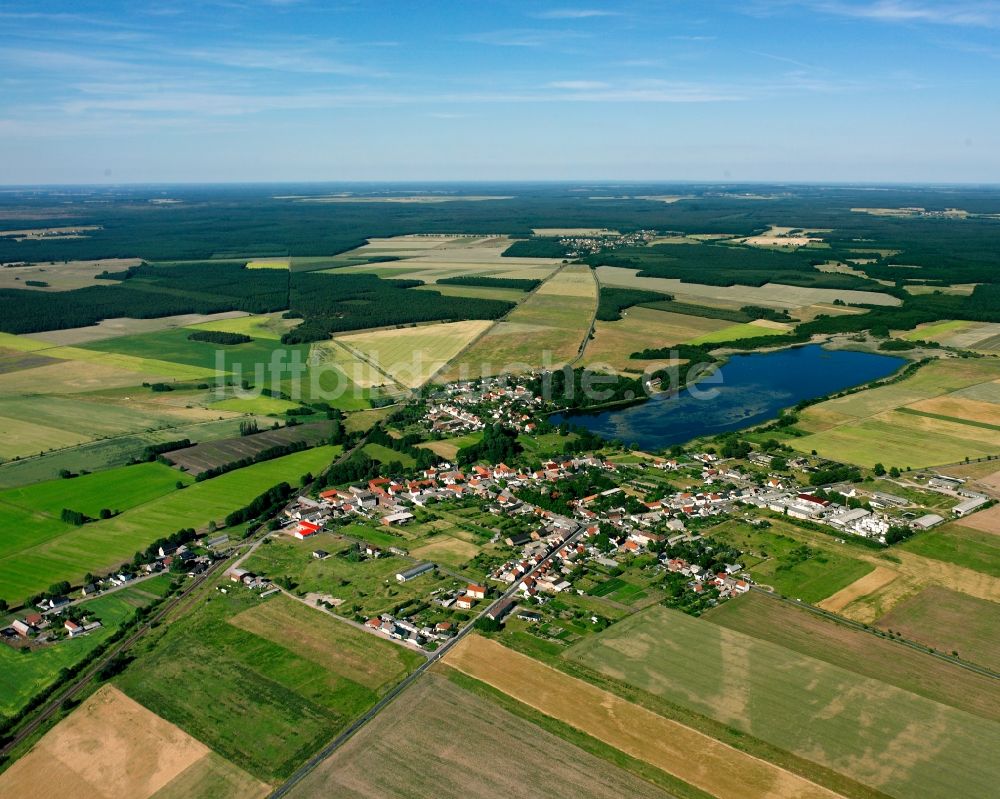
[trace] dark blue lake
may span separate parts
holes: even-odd
[[[817,344],[771,352],[733,356],[718,370],[719,374],[710,382],[703,382],[672,397],[658,396],[637,405],[595,413],[583,413],[552,416],[551,420],[557,424],[564,420],[597,433],[608,439],[614,439],[646,449],[658,449],[687,442],[693,438],[741,429],[775,418],[781,410],[802,400],[815,398],[892,374],[907,361],[899,357],[845,350],[827,350]]]

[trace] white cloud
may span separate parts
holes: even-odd
[[[609,84],[601,81],[573,80],[567,81],[556,81],[546,84],[547,88],[573,90],[595,90],[608,88]]]
[[[558,19],[562,20],[573,19],[582,19],[621,16],[622,12],[602,9],[554,9],[548,11],[538,12],[530,15],[540,19]]]
[[[954,2],[947,0],[877,0],[858,3],[839,0],[827,1],[808,3],[818,10],[835,15],[893,23],[920,23],[982,27],[1000,27],[1000,2],[989,0]]]

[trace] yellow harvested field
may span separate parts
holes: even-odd
[[[146,319],[120,318],[106,319],[94,325],[83,327],[49,331],[32,334],[33,339],[52,345],[79,345],[101,340],[136,334],[153,332],[180,327],[201,327],[205,325],[235,323],[242,318],[248,318],[248,313],[241,311],[229,311],[212,314],[188,314]],[[224,329],[207,326],[203,329]]]
[[[393,380],[344,346],[331,342],[316,342],[311,346],[309,359],[310,369],[331,369],[344,376],[356,386],[363,389],[395,385]]]
[[[744,799],[748,796],[776,799],[831,799],[838,794],[777,766],[740,751],[679,723],[665,718],[588,683],[563,673],[481,636],[471,634],[448,653],[443,662],[538,710],[721,799]]]
[[[930,294],[939,292],[944,294],[966,296],[970,296],[978,284],[974,283],[968,283],[964,284],[952,284],[947,286],[943,286],[924,284],[909,284],[903,287],[907,293],[915,295]]]
[[[288,270],[290,267],[290,260],[286,259],[264,259],[249,261],[246,265],[246,269],[271,269]]]
[[[899,299],[883,293],[852,290],[808,288],[771,283],[758,287],[740,285],[724,287],[682,282],[676,279],[644,277],[638,277],[638,270],[618,267],[599,266],[597,272],[602,285],[644,289],[670,294],[681,301],[703,304],[708,300],[733,302],[741,305],[752,304],[770,308],[795,309],[820,303],[830,303],[838,299],[850,304],[866,304],[892,306],[902,304]]]
[[[597,305],[597,287],[588,267],[573,265],[562,269],[509,313],[505,320],[494,325],[457,359],[453,360],[441,376],[442,380],[464,379],[504,373],[515,374],[545,367],[555,367],[575,360],[585,339]],[[555,290],[543,291],[551,283],[556,283]]]
[[[1000,535],[1000,505],[994,505],[994,506],[962,518],[955,521],[958,525],[985,532]]]
[[[147,799],[162,790],[169,792],[173,780],[186,780],[206,767],[221,777],[211,781],[214,797],[265,797],[269,787],[214,755],[206,746],[151,712],[110,685],[106,685],[51,730],[25,755],[0,776],[0,795],[30,799],[50,799],[54,797],[93,797],[97,799]]]
[[[988,424],[1000,425],[1000,404],[971,399],[958,394],[949,394],[943,396],[920,401],[912,404],[907,407],[913,410],[980,422]]]
[[[635,360],[629,357],[633,353],[652,347],[664,347],[684,342],[728,327],[730,323],[726,321],[635,306],[625,311],[622,319],[611,322],[598,320],[595,326],[595,337],[587,343],[583,364],[594,367],[607,366],[616,371],[641,371],[649,365],[664,361]]]
[[[469,320],[465,321],[341,335],[333,339],[338,343],[361,355],[362,359],[372,363],[399,383],[409,388],[415,388],[422,385],[474,340],[492,326],[492,322],[485,320]]]
[[[833,613],[840,613],[849,605],[858,600],[883,589],[891,583],[899,578],[899,574],[891,569],[878,565],[875,569],[829,597],[817,603],[818,607]]]
[[[52,264],[48,263],[6,268],[0,269],[0,288],[12,288],[46,292],[65,291],[97,285],[109,285],[109,281],[96,279],[96,275],[105,271],[116,272],[141,264],[140,259],[132,258],[79,261]],[[48,287],[25,286],[27,280],[49,283]]]
[[[567,266],[539,287],[535,292],[540,296],[595,297],[595,285],[593,276],[589,267]]]

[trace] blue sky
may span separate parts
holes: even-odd
[[[739,180],[1000,182],[1000,0],[732,0],[578,3],[493,1],[349,2],[306,0],[167,2],[4,2],[0,1],[0,183],[334,180]]]

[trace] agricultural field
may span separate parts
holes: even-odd
[[[993,360],[962,360],[947,359],[932,362],[901,382],[826,401],[805,409],[797,426],[811,434],[788,440],[790,445],[803,452],[815,450],[824,457],[871,467],[877,462],[902,468],[946,464],[1000,453],[1000,393],[995,388],[1000,377],[1000,364]]]
[[[110,258],[99,260],[82,260],[55,264],[47,263],[38,263],[10,268],[0,269],[0,289],[24,289],[48,292],[68,291],[104,283],[95,276],[105,271],[120,271],[140,263],[139,259],[129,258]],[[25,285],[28,280],[48,283],[46,287],[34,287]]]
[[[456,356],[470,343],[492,326],[491,322],[483,320],[466,321],[426,325],[405,328],[357,333],[339,336],[335,340],[350,350],[360,353],[364,360],[376,364],[381,371],[389,375],[397,382],[409,388],[418,388]]]
[[[838,299],[849,304],[865,304],[891,306],[900,305],[900,300],[887,294],[849,289],[834,289],[793,286],[776,283],[767,283],[760,287],[743,285],[725,286],[716,286],[684,282],[675,278],[639,277],[637,269],[607,266],[599,266],[596,270],[602,286],[645,289],[672,295],[679,301],[696,304],[722,304],[737,307],[749,304],[791,311],[821,303],[832,303]]]
[[[1000,674],[1000,604],[932,585],[895,606],[892,611],[878,619],[878,626],[945,653],[957,652],[960,658],[980,664]],[[993,709],[1000,708],[1000,699],[992,698]],[[989,697],[988,691],[978,695]]]
[[[186,326],[191,330],[205,330],[243,334],[254,338],[279,340],[283,334],[299,324],[300,320],[294,319],[283,319],[281,312],[272,314],[252,315],[244,314],[230,318],[210,320]]]
[[[687,343],[698,345],[703,344],[718,344],[723,345],[727,342],[736,340],[772,336],[790,332],[790,326],[779,323],[770,323],[762,324],[758,322],[733,325],[692,339]]]
[[[525,774],[531,774],[531,794],[570,799],[612,799],[620,796],[666,799],[668,795],[648,783],[505,710],[497,704],[461,688],[437,674],[428,674],[332,757],[328,759],[289,793],[293,799],[376,796],[417,797],[432,795],[448,799],[463,799],[469,796],[505,796],[525,791]],[[461,730],[461,745],[456,745],[453,734]]]
[[[702,618],[713,623],[752,637],[892,685],[918,695],[994,721],[1000,721],[1000,684],[994,679],[954,665],[907,646],[836,622],[801,607],[755,591],[709,610]],[[962,616],[963,620],[972,622],[978,627],[976,639],[982,644],[988,641],[982,634],[992,623],[987,621],[992,604],[943,589],[930,588],[921,593],[927,595],[927,601],[920,604],[924,610],[931,610],[935,600],[947,600],[953,611],[974,611],[976,615]],[[905,607],[900,605],[891,615],[892,623],[880,621],[880,626],[900,632],[909,640],[920,640],[902,630],[898,613]],[[952,622],[958,621],[957,615],[952,613]],[[957,632],[955,637],[966,637]]]
[[[145,319],[127,318],[129,317],[105,319],[93,325],[33,333],[30,339],[55,345],[77,346],[96,341],[124,336],[154,332],[167,329],[188,327],[201,330],[203,325],[208,325],[203,329],[223,329],[229,324],[239,327],[241,319],[259,317],[250,317],[244,311],[226,311],[213,314],[185,314]],[[232,332],[245,332],[242,330],[235,330]]]
[[[306,472],[317,473],[327,466],[339,452],[339,447],[323,446],[247,467],[167,494],[109,519],[89,523],[81,527],[69,527],[37,544],[30,537],[21,540],[0,559],[0,582],[8,600],[18,600],[40,591],[61,580],[76,582],[87,572],[101,574],[116,566],[152,541],[185,527],[204,528],[211,520],[221,524],[228,513],[244,506],[266,490],[283,481],[294,483]]]
[[[286,270],[290,269],[290,260],[286,259],[260,259],[247,262],[246,269],[271,269]]]
[[[935,341],[945,346],[989,352],[1000,351],[1000,324],[957,320],[951,320],[921,325],[904,333],[900,337],[907,340]]]
[[[166,460],[187,472],[195,474],[232,463],[247,457],[251,457],[269,448],[296,442],[304,442],[314,445],[328,438],[332,425],[327,422],[319,422],[280,428],[276,430],[268,430],[250,435],[196,444],[190,447],[171,451],[162,455]]]
[[[269,790],[268,786],[216,755],[205,745],[143,707],[112,686],[106,685],[93,694],[78,708],[45,735],[28,753],[0,775],[0,793],[25,799],[47,799],[54,796],[90,796],[96,799],[114,799],[125,796],[136,799],[161,799],[195,795],[216,797],[220,799],[252,799],[265,796]],[[188,793],[192,788],[203,792],[196,794]]]
[[[35,455],[45,451],[74,446],[99,439],[107,439],[124,435],[142,434],[187,424],[219,419],[227,414],[209,411],[196,407],[176,407],[145,402],[149,389],[136,388],[135,397],[110,399],[105,396],[86,396],[75,398],[60,396],[31,397],[21,396],[0,396],[0,459],[7,460]]]
[[[239,435],[239,424],[247,417],[231,417],[223,420],[180,425],[151,432],[120,435],[37,456],[24,458],[0,464],[0,488],[20,486],[42,481],[55,479],[63,469],[75,473],[82,470],[95,471],[126,465],[132,458],[139,457],[147,445],[186,438],[195,442],[202,442],[225,438],[231,438]]]
[[[641,372],[651,361],[630,359],[630,354],[652,347],[659,347],[682,343],[732,327],[729,323],[721,320],[637,306],[624,310],[622,320],[610,322],[600,320],[596,321],[594,338],[587,343],[583,363],[587,366],[607,365],[618,371],[629,372]]]
[[[210,342],[188,340],[191,330],[180,328],[119,338],[87,344],[85,349],[100,353],[127,356],[137,359],[155,359],[210,372],[213,377],[219,372],[231,373],[236,378],[249,379],[258,386],[273,375],[272,365],[278,366],[282,380],[287,375],[293,375],[296,362],[304,367],[308,359],[309,345],[285,345],[275,338],[261,338],[247,343],[224,346]]]
[[[362,451],[374,460],[384,464],[396,462],[401,464],[405,468],[413,467],[416,462],[412,456],[407,453],[399,452],[381,444],[370,443],[363,446]]]
[[[990,753],[1000,744],[1000,724],[925,698],[882,681],[700,619],[655,606],[622,621],[570,649],[569,657],[603,674],[711,718],[899,799],[990,794],[1000,768]]]
[[[424,442],[416,446],[428,449],[448,460],[453,460],[456,456],[459,450],[463,448],[479,442],[483,435],[481,431],[476,431],[459,436]]]
[[[921,555],[925,557],[953,564],[1000,579],[1000,536],[990,532],[985,532],[954,522],[934,528],[929,531],[919,534],[900,545],[900,549]]]
[[[837,794],[770,763],[750,756],[675,721],[668,719],[588,683],[565,674],[491,640],[474,635],[466,638],[445,657],[446,664],[488,685],[541,712],[720,799],[735,799],[749,795],[797,797],[801,799],[832,799]]]
[[[811,546],[779,526],[766,529],[751,526],[733,519],[711,529],[708,534],[737,548],[744,552],[743,564],[756,582],[771,587],[782,595],[812,603],[822,600],[854,582],[872,570],[872,565],[845,552]]]
[[[449,380],[504,372],[517,373],[547,365],[557,365],[576,360],[596,310],[597,287],[588,267],[568,265],[551,278],[480,338],[445,370],[440,380]]]
[[[374,702],[387,687],[422,661],[423,656],[350,626],[284,596],[263,601],[248,591],[229,587],[229,594],[213,593],[199,604],[195,611],[163,628],[143,643],[141,657],[118,679],[118,686],[132,698],[264,782],[278,782]]]
[[[993,506],[957,520],[955,521],[957,525],[986,533],[1000,534],[1000,504],[994,504]]]
[[[77,510],[93,519],[97,518],[103,508],[115,511],[127,511],[176,490],[178,481],[186,486],[192,482],[191,478],[161,463],[141,463],[67,479],[52,480],[28,486],[0,491],[0,524],[6,531],[0,553],[1,558],[16,532],[4,516],[8,509],[24,511],[43,518],[41,526],[62,526],[59,516],[64,508]],[[34,536],[43,533],[41,529],[31,531]]]
[[[420,546],[410,550],[411,556],[421,561],[431,561],[455,568],[461,568],[481,551],[479,546],[449,535],[442,535],[427,539]]]
[[[35,647],[26,654],[6,644],[0,644],[0,718],[15,714],[35,695],[59,681],[60,671],[80,663],[113,635],[121,625],[132,617],[136,609],[148,605],[164,595],[169,587],[171,579],[168,575],[160,575],[84,603],[80,606],[102,622],[102,626],[86,635],[60,641],[52,645]]]

